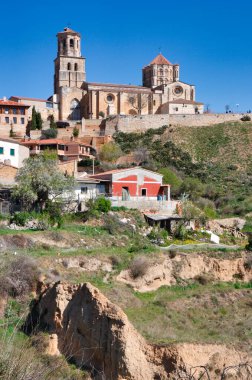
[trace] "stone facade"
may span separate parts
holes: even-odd
[[[11,125],[13,129],[15,127],[20,127],[22,128],[26,127],[28,120],[28,110],[30,106],[22,102],[12,101],[13,100],[8,100],[5,98],[1,99],[0,100],[0,126],[11,127]],[[10,128],[8,128],[8,132],[10,132]]]
[[[115,84],[91,83],[86,81],[85,59],[81,53],[81,38],[80,34],[66,27],[64,31],[57,34],[58,42],[58,52],[55,61],[54,87],[55,93],[54,97],[59,105],[59,120],[68,120],[79,121],[83,118],[88,119],[97,119],[113,115],[150,115],[166,113],[170,113],[171,108],[168,103],[173,101],[182,100],[190,102],[190,107],[183,107],[183,113],[203,113],[203,105],[199,108],[199,103],[195,102],[195,86],[183,82],[179,80],[180,70],[179,65],[170,63],[161,53],[148,65],[143,68],[143,86],[138,86]],[[167,107],[163,107],[166,103]]]
[[[31,120],[33,107],[35,107],[35,110],[40,113],[43,121],[47,121],[52,114],[57,121],[59,117],[58,112],[58,105],[56,101],[56,96],[52,97],[51,98],[50,100],[46,99],[31,98],[25,97],[16,96],[12,96],[11,95],[10,100],[14,101],[20,104],[24,102],[25,104],[29,106],[27,113],[28,119],[29,120]]]

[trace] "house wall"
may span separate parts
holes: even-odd
[[[129,171],[125,171],[113,174],[112,179],[112,195],[118,197],[122,197],[122,191],[123,187],[127,187],[129,192],[130,197],[142,197],[142,189],[146,189],[146,197],[156,198],[159,193],[160,187],[162,184],[162,175],[155,173],[150,172],[140,168],[136,168]]]
[[[80,202],[96,198],[96,197],[98,193],[97,186],[96,184],[81,182],[77,182],[75,186],[75,196],[76,200]]]
[[[19,168],[24,165],[23,164],[24,159],[28,158],[29,156],[29,148],[19,144],[14,141],[13,142],[9,141],[5,141],[0,139],[0,162],[4,162],[3,163],[7,160],[8,160],[8,165],[10,165],[17,168]],[[14,150],[14,152],[12,151],[15,155],[11,155],[11,150]]]

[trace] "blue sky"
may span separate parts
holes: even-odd
[[[193,0],[125,1],[111,0],[107,1],[63,0],[17,1],[1,3],[0,97],[14,95],[47,98],[53,93],[53,61],[56,56],[56,33],[69,24],[71,28],[82,33],[82,53],[87,59],[86,69],[88,81],[131,84],[141,84],[141,68],[152,60],[161,48],[162,54],[173,63],[179,63],[181,67],[181,80],[196,85],[196,100],[209,104],[212,111],[223,112],[227,103],[235,110],[237,103],[241,112],[252,108],[252,71],[251,26],[252,2],[248,0],[235,1],[231,0]]]

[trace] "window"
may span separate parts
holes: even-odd
[[[51,102],[46,102],[46,108],[53,108],[53,103]]]
[[[5,117],[5,123],[9,124],[9,117]]]
[[[4,148],[2,147],[0,147],[0,154],[4,154]]]
[[[17,114],[17,109],[15,108],[13,108],[13,114]]]
[[[81,187],[81,194],[87,194],[88,188],[89,187],[84,186],[86,187]]]
[[[178,112],[178,107],[175,107],[175,111]]]
[[[25,120],[22,116],[21,120],[21,124],[25,124]]]
[[[10,150],[10,154],[11,156],[15,156],[15,149],[11,148]]]
[[[22,107],[20,110],[20,114],[23,115],[25,114],[25,111]]]
[[[13,117],[13,123],[16,124],[17,124],[17,117]]]
[[[70,39],[70,47],[73,48],[74,46],[74,40],[72,39]]]
[[[4,112],[5,114],[9,114],[9,109],[10,108],[6,107]]]
[[[70,72],[71,69],[71,63],[68,63],[67,68]]]
[[[156,105],[156,101],[154,99],[153,101],[153,105],[155,106]]]
[[[107,95],[107,98],[106,99],[108,103],[112,103],[114,99],[114,96],[111,94]]]
[[[141,194],[142,196],[146,196],[147,194],[147,189],[143,188],[141,190]]]
[[[79,64],[75,63],[74,68],[75,71],[78,71],[78,65]]]

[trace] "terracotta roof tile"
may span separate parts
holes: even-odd
[[[32,98],[19,96],[12,96],[9,98],[15,99],[26,100],[30,101],[45,102],[51,102],[51,103],[53,102],[45,99],[36,98]]]
[[[6,100],[0,100],[0,105],[11,106],[21,107],[20,106],[26,107],[30,107],[30,105],[27,105],[23,103],[19,103],[14,101]]]
[[[162,64],[168,65],[172,65],[171,61],[170,63],[160,52],[159,56],[158,54],[149,65],[155,65],[153,64],[164,65]]]

